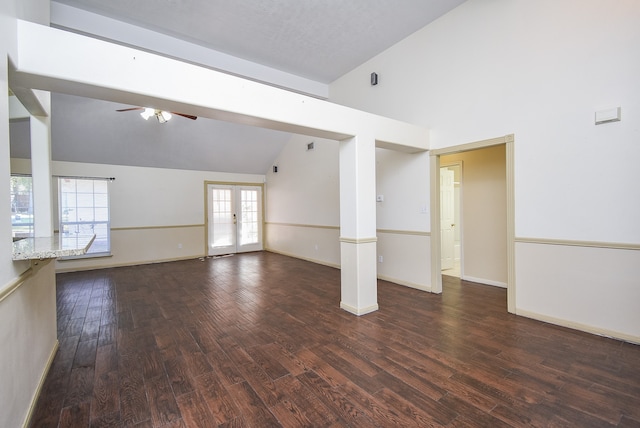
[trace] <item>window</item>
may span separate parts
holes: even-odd
[[[11,175],[10,182],[11,213],[12,235],[13,238],[17,238],[34,237],[33,196],[32,185],[32,177],[25,175]]]
[[[59,204],[60,234],[69,237],[95,234],[96,238],[84,257],[92,257],[106,255],[110,255],[110,228],[108,179],[60,177],[58,181],[59,197]]]

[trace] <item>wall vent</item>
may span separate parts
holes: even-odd
[[[315,149],[314,148],[314,142],[311,142],[307,144],[307,151]]]

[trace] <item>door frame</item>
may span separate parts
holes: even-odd
[[[264,249],[265,235],[265,189],[264,183],[242,182],[212,181],[204,180],[204,229],[205,233],[204,238],[204,257],[209,257],[209,217],[208,212],[209,202],[209,198],[208,185],[234,186],[244,186],[261,187],[261,240],[263,249]]]
[[[475,150],[498,145],[505,144],[506,150],[506,175],[507,243],[507,310],[511,313],[516,313],[515,255],[515,209],[514,176],[514,143],[515,139],[513,133],[505,136],[439,149],[430,150],[430,192],[431,228],[431,288],[433,293],[442,293],[441,252],[440,234],[435,232],[440,230],[440,182],[439,178],[440,164],[440,156],[445,155]]]

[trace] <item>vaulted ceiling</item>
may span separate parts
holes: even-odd
[[[326,96],[329,83],[461,4],[463,0],[111,0],[56,0],[51,2],[52,26],[174,57],[270,84],[320,97]],[[290,138],[290,134],[203,118],[193,121],[179,116],[162,125],[155,120],[144,121],[135,111],[118,112],[114,110],[130,106],[60,94],[52,94],[52,156],[54,160],[264,174]],[[24,124],[13,123],[12,146],[20,145],[25,133]],[[12,148],[14,153],[24,153],[24,149]]]

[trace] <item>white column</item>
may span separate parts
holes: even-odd
[[[376,248],[375,159],[375,141],[373,137],[360,135],[340,142],[340,208],[341,274],[341,308],[356,315],[361,315],[378,310],[377,295]]]
[[[34,229],[36,237],[48,237],[53,236],[53,210],[52,195],[51,154],[50,143],[51,139],[50,126],[50,117],[31,116],[30,121],[31,145],[31,158],[34,206]]]

